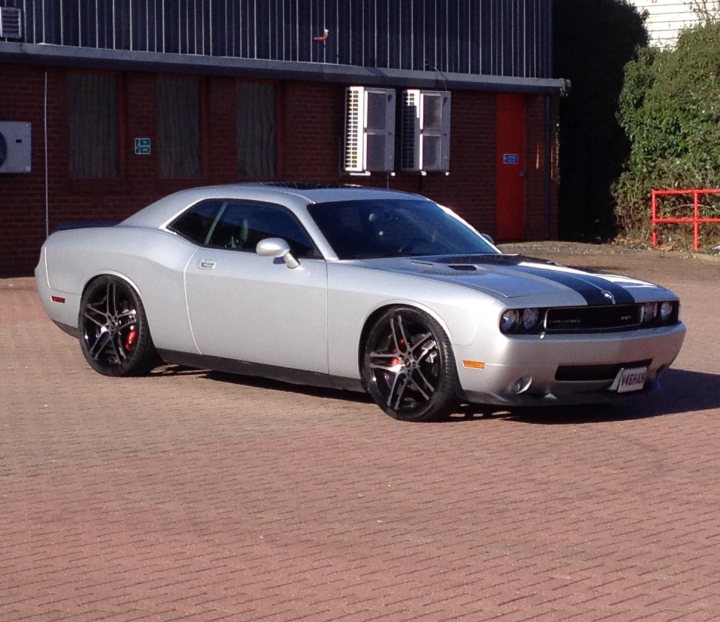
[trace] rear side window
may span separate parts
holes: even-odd
[[[209,247],[255,252],[256,244],[265,238],[278,237],[287,241],[294,255],[298,257],[319,257],[314,245],[304,230],[292,214],[280,207],[261,203],[243,202],[227,202],[211,232],[207,243]]]
[[[199,203],[183,214],[167,227],[168,229],[201,246],[239,251],[254,252],[259,241],[272,237],[279,237],[287,241],[294,255],[298,257],[313,258],[321,257],[313,242],[293,215],[282,207],[261,203],[215,200]]]
[[[222,201],[215,200],[213,201],[206,201],[198,204],[183,214],[171,224],[168,228],[195,243],[199,245],[205,245],[210,234],[214,223],[220,210],[225,203]]]

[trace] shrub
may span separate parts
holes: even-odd
[[[632,145],[626,167],[613,189],[616,206],[616,220],[626,236],[645,235],[650,225],[650,193],[652,189],[681,188],[711,188],[720,186],[720,22],[705,19],[700,25],[681,32],[676,49],[669,50],[644,49],[626,66],[624,86],[620,98],[620,122]]]

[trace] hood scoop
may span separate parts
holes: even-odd
[[[453,270],[461,272],[474,272],[478,271],[478,267],[473,264],[447,264],[447,267]]]
[[[482,267],[470,262],[457,262],[433,261],[413,260],[412,264],[418,267],[423,274],[451,275],[455,273],[486,273],[486,270]]]

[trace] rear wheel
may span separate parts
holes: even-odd
[[[92,368],[102,374],[112,376],[126,376],[139,375],[149,372],[156,360],[156,356],[143,306],[137,293],[126,281],[114,276],[104,276],[96,279],[88,286],[81,300],[79,321],[81,350]]]
[[[395,418],[410,421],[429,421],[447,417],[457,404],[459,387],[455,363],[448,337],[438,323],[425,313],[410,307],[393,307],[380,316],[369,331],[364,350],[362,369],[366,388],[374,400],[386,413]]]

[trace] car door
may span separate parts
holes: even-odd
[[[292,214],[280,206],[256,202],[228,201],[222,207],[208,234],[204,247],[198,249],[186,268],[186,292],[189,317],[196,344],[201,354],[266,365],[324,373],[328,373],[327,350],[327,273],[325,260],[320,258],[310,238]],[[256,242],[269,237],[285,238],[301,266],[291,269],[282,259],[260,256],[255,251]]]

